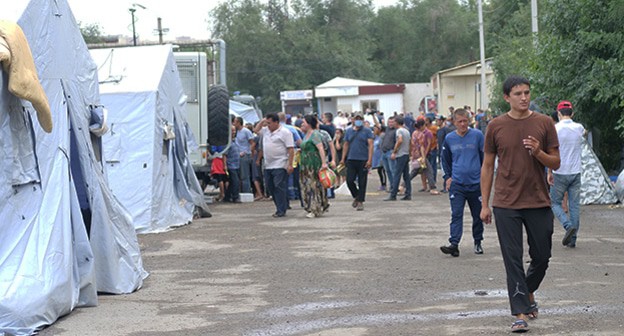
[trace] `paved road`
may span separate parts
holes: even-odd
[[[447,195],[435,196],[416,192],[412,201],[381,202],[386,193],[371,192],[377,188],[376,174],[371,177],[365,212],[356,212],[350,205],[351,197],[339,196],[324,217],[309,220],[296,204],[285,218],[272,219],[272,202],[212,205],[213,217],[195,222],[166,233],[139,235],[145,267],[151,273],[142,289],[130,295],[100,297],[99,307],[78,309],[43,331],[41,335],[305,335],[506,335],[512,321],[506,296],[504,270],[493,224],[485,228],[484,255],[473,255],[470,231],[460,247],[462,256],[454,258],[442,254],[438,248],[446,243],[450,213]],[[605,206],[586,206],[581,208],[582,226],[576,250],[560,246],[563,231],[556,221],[553,256],[547,276],[536,296],[541,306],[539,319],[529,322],[533,335],[623,335],[624,329],[624,209]]]

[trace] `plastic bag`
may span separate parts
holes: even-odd
[[[318,175],[319,179],[324,188],[328,189],[331,188],[335,185],[336,181],[336,174],[330,169],[320,169]]]

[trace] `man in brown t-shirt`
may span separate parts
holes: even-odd
[[[546,168],[557,169],[560,164],[557,133],[552,118],[529,110],[530,96],[530,84],[526,78],[511,76],[503,84],[504,99],[510,104],[510,111],[492,120],[488,126],[485,138],[484,151],[484,160],[481,172],[481,184],[482,202],[481,219],[488,225],[492,220],[492,211],[489,206],[494,170],[495,157],[498,157],[497,176],[494,187],[493,209],[499,242],[506,270],[508,293],[512,315],[517,317],[511,328],[515,332],[528,330],[527,319],[537,317],[537,305],[533,293],[537,290],[545,275],[551,254],[554,215],[551,210],[546,177]],[[526,274],[523,265],[523,225],[527,232],[531,261]]]

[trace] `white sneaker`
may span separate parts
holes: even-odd
[[[316,216],[314,213],[310,212],[308,213],[307,213],[306,217],[309,218],[315,218]]]

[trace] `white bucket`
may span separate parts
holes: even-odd
[[[251,193],[240,193],[240,198],[241,202],[246,203],[255,201],[254,200],[254,195]]]

